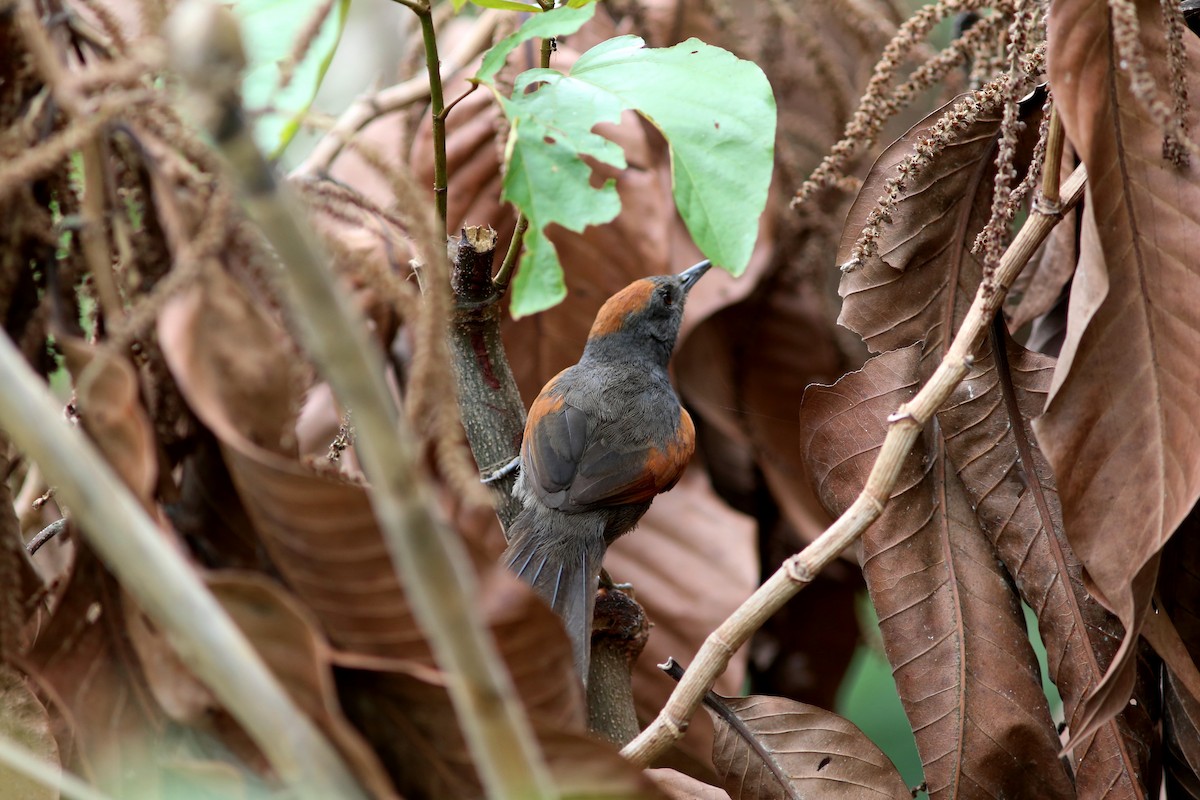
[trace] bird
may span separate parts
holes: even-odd
[[[680,478],[695,450],[695,426],[668,378],[668,365],[677,340],[687,295],[712,264],[707,259],[677,275],[654,276],[635,281],[608,299],[598,311],[579,361],[550,380],[531,405],[524,430],[513,492],[523,506],[506,531],[509,543],[501,559],[561,616],[572,644],[574,666],[586,685],[589,671],[591,622],[602,561],[609,544],[635,527],[657,494],[671,489]]]

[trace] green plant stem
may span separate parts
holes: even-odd
[[[71,509],[87,540],[124,587],[167,636],[174,649],[251,736],[284,781],[299,796],[311,798],[366,798],[339,754],[295,704],[230,617],[205,586],[194,570],[154,523],[89,440],[65,422],[58,403],[6,335],[0,338],[0,425],[55,486],[58,499]]]
[[[529,222],[525,215],[519,211],[511,242],[501,266],[493,280],[493,285],[498,298],[506,291],[511,279]],[[553,39],[547,38],[542,40],[540,51],[540,68],[549,68],[551,56],[553,49]],[[538,1],[544,10],[550,10],[553,6],[553,2]]]
[[[510,244],[500,268],[493,280],[493,286],[498,296],[504,294],[511,279],[521,248],[524,236],[529,224],[527,217],[523,214],[519,214]]]
[[[434,191],[437,214],[440,224],[440,240],[445,242],[448,232],[448,185],[445,105],[435,29],[431,7],[426,3],[422,9],[411,6],[417,14],[421,26],[430,90],[432,135],[434,162]]]

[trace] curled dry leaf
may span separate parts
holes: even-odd
[[[147,509],[153,509],[153,495],[158,473],[157,455],[153,427],[140,400],[137,373],[127,359],[104,346],[95,346],[75,337],[62,335],[57,339],[64,354],[67,367],[75,381],[77,404],[83,426],[113,469]]]
[[[1200,797],[1200,704],[1186,690],[1181,688],[1175,678],[1168,672],[1165,677],[1164,686],[1163,724],[1165,777],[1168,797]]]
[[[1200,346],[1200,321],[1193,298],[1200,296],[1200,272],[1195,257],[1200,219],[1200,162],[1192,155],[1184,168],[1163,158],[1163,132],[1149,117],[1130,86],[1131,71],[1121,67],[1107,3],[1102,0],[1072,0],[1052,4],[1049,20],[1049,68],[1052,85],[1072,88],[1055,94],[1066,133],[1089,173],[1087,203],[1083,216],[1079,266],[1072,286],[1067,335],[1044,415],[1034,423],[1037,436],[1056,474],[1067,534],[1099,596],[1121,619],[1126,637],[1106,680],[1089,703],[1091,715],[1100,720],[1124,706],[1133,682],[1127,679],[1138,633],[1148,611],[1158,554],[1200,495],[1200,370],[1194,354]],[[1137,3],[1146,63],[1158,87],[1169,86],[1165,33],[1158,4]],[[1200,59],[1200,42],[1185,33],[1183,43],[1191,64]],[[1200,96],[1196,75],[1188,71],[1189,96]],[[1190,129],[1195,131],[1194,103]]]
[[[992,546],[983,533],[964,486],[947,459],[934,424],[908,458],[884,514],[861,538],[861,561],[900,696],[913,727],[931,797],[1072,797],[1075,789],[1058,755],[1059,742],[1041,686],[1036,660],[1027,639],[1019,603]],[[915,394],[921,351],[915,346],[884,353],[830,387],[815,386],[806,391],[801,419],[808,455],[823,503],[835,514],[845,510],[861,490],[886,432],[886,416]]]
[[[844,301],[838,323],[859,334],[872,352],[881,353],[924,341],[926,352],[936,352],[949,343],[973,298],[982,272],[978,257],[970,252],[971,236],[982,228],[988,218],[994,168],[991,164],[1001,120],[998,110],[981,113],[975,122],[906,185],[888,222],[880,225],[878,252],[843,274],[838,292]],[[898,165],[909,156],[941,116],[957,102],[953,100],[924,119],[882,152],[872,167],[848,215],[837,256],[839,265],[849,262],[854,245]]]
[[[118,586],[88,548],[80,548],[48,622],[21,663],[23,670],[54,710],[55,732],[63,763],[116,796],[156,796],[155,756],[165,721],[159,708],[150,693],[126,635]]]
[[[1027,421],[1041,412],[1051,380],[1055,360],[1021,348],[1004,334],[1005,359],[998,365],[993,352],[980,359],[938,414],[948,458],[955,465],[980,522],[1027,604],[1034,610],[1046,649],[1050,676],[1062,695],[1067,726],[1072,732],[1082,728],[1084,697],[1099,683],[1115,653],[1123,631],[1118,621],[1089,596],[1083,582],[1082,569],[1063,532],[1061,507],[1050,467],[1033,437]],[[1153,797],[1157,783],[1155,722],[1150,713],[1149,692],[1144,684],[1137,701],[1098,729],[1094,737],[1071,751],[1076,788],[1081,797]]]
[[[217,270],[212,280],[178,295],[165,307],[159,321],[159,336],[169,367],[192,410],[218,438],[238,492],[273,561],[298,596],[311,608],[334,645],[349,651],[390,658],[432,659],[394,573],[388,551],[379,533],[365,489],[334,476],[320,475],[254,441],[293,441],[293,432],[281,425],[295,405],[291,397],[291,376],[285,365],[289,356],[281,331],[274,327],[232,280]],[[251,382],[238,384],[238,372],[229,373],[234,359],[245,369],[257,364],[262,370]]]
[[[20,745],[53,768],[59,768],[59,750],[46,709],[22,674],[8,665],[0,664],[0,738]],[[48,787],[0,763],[0,784],[5,796],[25,800],[57,800],[59,793],[55,788]]]
[[[287,357],[280,344],[281,332],[273,329],[232,281],[223,280],[192,288],[171,302],[160,317],[160,337],[169,364],[184,396],[202,421],[218,436],[235,485],[274,563],[302,603],[310,608],[338,652],[332,657],[341,665],[389,670],[399,663],[433,669],[433,656],[407,602],[371,508],[367,488],[335,476],[318,474],[294,460],[256,446],[241,429],[240,406],[217,394],[224,345],[214,344],[210,331],[220,331],[222,340],[238,342],[241,350],[259,350],[247,358],[264,363]],[[582,729],[585,717],[582,696],[572,673],[568,645],[560,624],[515,578],[504,573],[489,580],[483,602],[521,696],[533,716],[555,727]],[[263,404],[293,408],[276,386],[264,386]],[[235,399],[240,403],[256,402],[245,386]]]
[[[706,705],[718,729],[712,757],[728,793],[736,800],[761,800],[815,796],[826,798],[890,798],[894,800],[912,797],[908,787],[888,757],[854,724],[830,711],[783,698],[767,696],[719,698],[731,714],[727,716]]]
[[[398,797],[376,754],[344,715],[337,697],[327,643],[319,633],[310,613],[273,581],[255,573],[226,571],[207,576],[207,585],[301,709],[312,718],[352,765],[355,775],[376,800],[394,800]]]

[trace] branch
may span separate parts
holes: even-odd
[[[460,537],[437,523],[432,493],[418,467],[418,456],[411,431],[404,425],[383,378],[383,356],[310,238],[307,224],[253,143],[238,96],[240,38],[229,10],[201,0],[185,7],[193,14],[176,19],[170,46],[180,74],[214,105],[212,135],[234,168],[229,173],[240,181],[244,204],[287,267],[281,276],[287,300],[306,348],[341,401],[353,411],[358,434],[356,450],[371,485],[371,503],[386,544],[414,612],[439,665],[447,672],[449,691],[462,729],[489,797],[537,800],[555,796],[549,775],[506,668],[487,629],[476,614],[478,586],[465,547]],[[226,78],[220,84],[212,79],[215,74]]]
[[[1004,255],[993,277],[981,283],[972,305],[942,362],[921,391],[888,418],[889,430],[865,486],[852,505],[817,540],[789,559],[708,638],[657,718],[637,738],[622,750],[622,755],[635,764],[646,768],[682,735],[713,681],[723,672],[733,654],[771,616],[854,541],[881,515],[897,480],[904,460],[923,428],[969,371],[973,356],[1013,281],[1065,211],[1076,205],[1083,193],[1086,175],[1083,165],[1077,168],[1062,187],[1060,207],[1048,210],[1038,204]]]
[[[496,235],[491,228],[465,228],[452,245],[454,251],[451,278],[454,302],[449,341],[458,389],[458,400],[463,424],[475,461],[482,473],[489,473],[510,462],[518,453],[525,423],[525,409],[505,352],[500,332],[501,305],[495,302],[491,273]],[[508,476],[492,484],[497,513],[505,530],[521,510],[521,502],[511,493],[516,476]]]
[[[434,191],[437,216],[440,223],[439,240],[445,242],[447,235],[447,214],[448,188],[445,110],[442,78],[440,70],[436,34],[431,6],[428,2],[414,2],[410,0],[394,0],[408,7],[417,15],[421,29],[429,87],[434,165]]]

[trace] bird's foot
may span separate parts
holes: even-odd
[[[498,481],[510,475],[518,470],[520,466],[520,458],[518,455],[509,462],[498,469],[486,475],[481,478],[481,484],[489,485]]]

